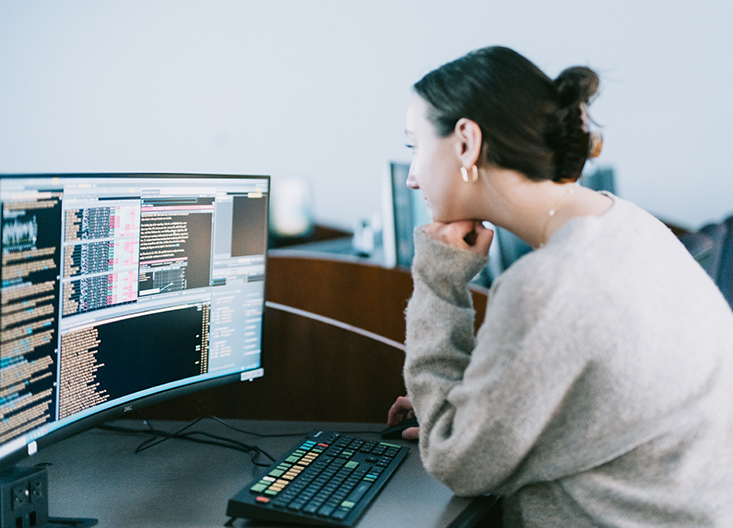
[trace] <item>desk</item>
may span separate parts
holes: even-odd
[[[22,465],[51,464],[48,468],[50,514],[55,517],[92,517],[98,519],[100,528],[193,527],[221,528],[228,520],[225,514],[228,499],[265,470],[252,465],[249,455],[229,449],[179,440],[169,440],[136,455],[133,451],[146,437],[92,429],[51,446],[25,461]],[[426,528],[474,526],[495,501],[492,497],[473,499],[456,497],[445,487],[426,473],[422,466],[417,445],[402,441],[396,441],[413,447],[403,464],[358,524],[358,528],[386,528],[404,526]],[[246,420],[230,420],[231,425],[264,434],[305,433],[316,427],[347,432],[352,431],[365,438],[379,439],[378,434],[361,432],[381,430],[383,424],[290,422]],[[277,459],[297,442],[299,436],[260,439],[234,432],[208,419],[195,428],[260,446]],[[157,428],[172,432],[183,426],[182,422],[154,422]],[[236,527],[284,526],[237,520]],[[126,420],[114,423],[126,427],[143,428],[141,421]]]

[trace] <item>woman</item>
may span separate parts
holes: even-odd
[[[666,227],[643,210],[610,194],[591,191],[576,184],[593,144],[586,107],[599,86],[595,72],[583,67],[569,68],[553,81],[526,59],[508,48],[492,47],[475,51],[426,75],[417,85],[407,114],[407,134],[415,153],[407,185],[421,190],[435,221],[415,231],[414,292],[407,309],[405,380],[408,393],[389,410],[391,425],[414,413],[418,417],[421,456],[428,471],[459,495],[502,494],[505,526],[733,526],[733,314],[717,288]],[[474,313],[466,284],[485,266],[493,233],[482,225],[482,220],[507,229],[537,249],[512,265],[492,284],[483,325],[474,338]]]

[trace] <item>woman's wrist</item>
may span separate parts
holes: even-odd
[[[424,230],[417,228],[414,233],[415,251],[412,267],[412,273],[415,280],[424,282],[441,297],[446,298],[465,297],[467,284],[487,265],[488,258],[467,249],[460,249],[433,238]]]

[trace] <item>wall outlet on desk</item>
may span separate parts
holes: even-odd
[[[5,470],[0,474],[0,528],[42,528],[49,524],[47,494],[47,472],[45,468],[29,468],[16,466]]]

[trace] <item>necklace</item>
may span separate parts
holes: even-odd
[[[548,227],[551,220],[555,215],[559,208],[564,202],[575,190],[579,186],[579,182],[574,182],[570,184],[563,195],[548,212],[548,216],[543,229],[542,237],[542,241],[544,241],[539,244],[539,248],[545,247],[546,242],[546,236]]]

